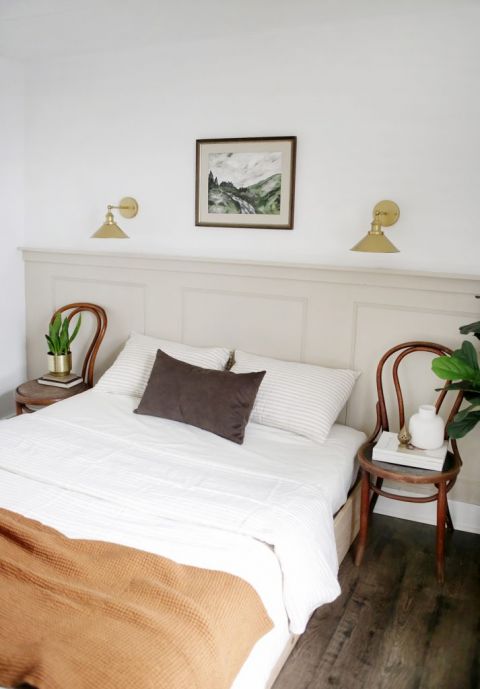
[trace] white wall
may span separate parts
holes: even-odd
[[[0,256],[0,418],[14,412],[13,390],[25,378],[25,325],[23,262],[17,247],[23,243],[24,195],[23,181],[24,103],[24,88],[23,67],[18,63],[0,57]]]
[[[478,194],[480,187],[479,125],[480,119],[480,13],[473,2],[434,3],[421,1],[382,14],[381,2],[371,13],[354,12],[312,23],[307,27],[291,26],[276,15],[276,29],[262,32],[253,19],[251,33],[235,32],[234,23],[224,27],[223,36],[194,41],[177,34],[164,43],[129,49],[128,39],[109,36],[115,53],[50,58],[30,63],[28,72],[26,244],[33,246],[140,251],[170,254],[372,266],[479,274]],[[293,231],[199,228],[194,227],[194,141],[198,137],[298,135],[298,159],[295,227]],[[401,220],[388,234],[402,253],[384,256],[350,253],[348,249],[368,230],[373,205],[382,198],[392,198],[401,206]],[[138,218],[119,222],[131,237],[130,241],[89,240],[89,235],[102,223],[107,203],[116,203],[123,194],[135,196],[141,205]]]

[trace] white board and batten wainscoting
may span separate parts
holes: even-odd
[[[45,372],[45,346],[43,334],[50,314],[57,307],[73,301],[90,301],[101,305],[108,311],[109,327],[97,361],[97,377],[110,365],[130,332],[135,331],[195,345],[216,345],[241,349],[263,355],[336,367],[348,367],[363,371],[341,420],[367,432],[373,429],[375,417],[375,369],[381,354],[392,345],[407,340],[431,340],[456,348],[461,340],[458,326],[479,319],[479,302],[474,299],[480,292],[480,278],[451,275],[237,261],[197,259],[117,253],[61,251],[25,248],[27,332],[27,361],[29,378]],[[459,444],[464,466],[449,497],[456,529],[480,532],[480,428],[476,430]],[[430,371],[430,355],[424,354],[403,370],[402,385],[406,393],[407,416],[414,412],[418,404],[432,401],[440,382]],[[380,498],[375,511],[434,524],[434,504],[412,506]],[[87,315],[74,355],[80,356],[89,328]],[[397,421],[394,413],[390,423],[395,429]]]

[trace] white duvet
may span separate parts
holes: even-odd
[[[39,520],[73,537],[109,540],[161,554],[187,564],[229,571],[248,580],[257,590],[275,622],[282,620],[278,599],[280,591],[292,633],[302,633],[313,610],[338,596],[337,563],[332,516],[345,500],[354,473],[353,458],[365,435],[346,427],[334,426],[327,442],[321,446],[297,435],[250,424],[242,447],[201,430],[175,422],[132,414],[138,399],[91,391],[39,412],[0,423],[0,506]]]

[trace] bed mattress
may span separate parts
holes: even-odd
[[[234,684],[236,689],[265,687],[273,660],[277,658],[292,633],[301,633],[313,608],[338,594],[332,516],[344,503],[356,472],[354,456],[365,435],[348,427],[335,424],[326,443],[322,447],[298,435],[250,423],[242,447],[201,430],[171,421],[132,414],[139,399],[91,390],[33,415],[18,417],[0,424],[0,506],[46,523],[71,537],[107,540],[160,554],[182,563],[230,572],[245,579],[257,590],[276,627],[257,644]],[[275,542],[280,537],[268,531],[282,511],[290,515],[288,528],[304,545],[296,554],[293,541]],[[324,581],[313,595],[307,569],[312,565],[319,567]],[[200,519],[199,506],[206,496],[219,512]],[[321,550],[321,560],[308,558],[318,554],[309,552],[313,547]],[[184,500],[182,519],[176,511]],[[298,524],[291,524],[293,511],[297,514]]]

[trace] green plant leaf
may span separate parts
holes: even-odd
[[[69,323],[67,318],[65,318],[60,329],[59,338],[61,354],[66,354],[68,351],[68,331]]]
[[[62,323],[62,318],[60,313],[58,312],[55,316],[52,326],[54,334],[58,337],[59,335]]]
[[[51,339],[48,335],[45,335],[45,337],[48,343],[49,347],[49,353],[55,354],[54,353],[54,347],[53,343]]]
[[[471,342],[465,340],[462,344],[461,349],[457,350],[453,353],[453,356],[463,361],[470,366],[475,370],[479,370],[478,360],[478,356],[476,351]]]
[[[60,341],[59,343],[58,333],[56,332],[55,325],[53,324],[49,324],[49,337],[51,341],[53,346],[52,352],[53,354],[57,354],[59,353]]]
[[[480,411],[473,411],[475,412],[470,412],[466,415],[462,415],[464,412],[459,412],[454,418],[454,419],[447,427],[449,437],[456,439],[462,438],[470,432],[480,421]]]
[[[466,335],[470,333],[473,333],[476,338],[480,340],[480,321],[478,321],[463,326],[459,329],[461,334]]]
[[[68,342],[68,347],[70,347],[70,345],[74,340],[78,334],[81,324],[81,314],[79,314],[79,316],[76,325],[72,334]]]
[[[462,380],[472,381],[476,385],[480,385],[480,372],[464,361],[464,359],[453,354],[454,355],[446,355],[435,358],[432,362],[432,369],[436,375],[442,379],[455,381]]]
[[[457,413],[454,418],[456,423],[463,420],[470,412],[470,409],[468,408],[465,409]]]
[[[467,407],[458,412],[454,418],[455,421],[459,421],[464,419],[468,415],[480,406],[480,398],[474,398],[471,404]]]

